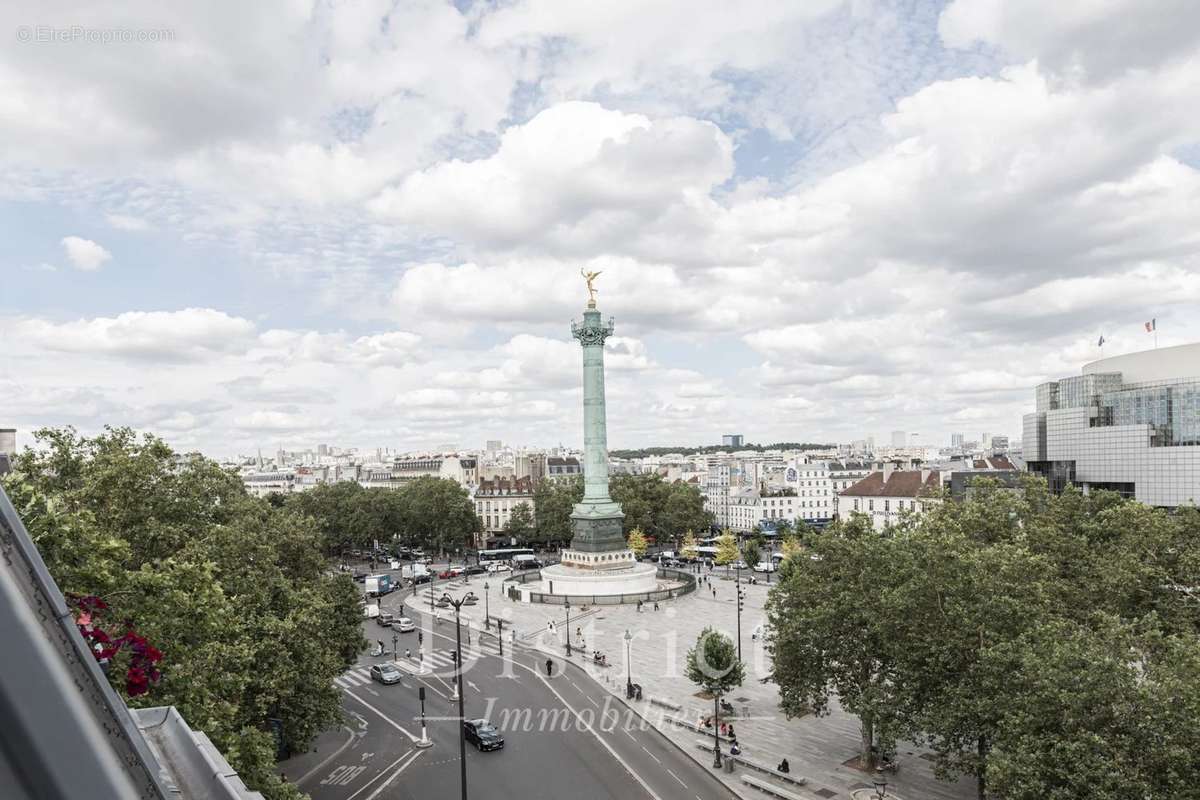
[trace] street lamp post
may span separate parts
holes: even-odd
[[[485,629],[490,631],[490,618],[489,603],[490,597],[489,588],[490,590],[489,582],[485,580],[484,586],[485,596]]]
[[[502,628],[503,624],[503,620],[498,618],[497,623],[497,639],[499,650],[499,655],[503,657],[503,632]]]
[[[714,747],[715,758],[714,763],[714,768],[719,769],[722,767],[721,751],[719,737],[719,703],[720,693],[714,691],[714,708],[713,725]]]
[[[571,635],[570,626],[570,611],[571,607],[568,599],[564,603],[566,611],[566,653],[568,657],[572,655]]]
[[[394,664],[397,661],[398,635],[394,632],[392,637],[393,647],[393,660]]]
[[[881,774],[877,774],[877,775],[873,782],[877,800],[885,800],[886,796],[886,792],[888,784]]]
[[[462,800],[467,800],[467,788],[465,746],[465,731],[463,725],[465,719],[464,704],[464,693],[462,673],[463,663],[462,659],[460,613],[462,605],[468,600],[475,597],[474,593],[469,591],[464,596],[456,600],[447,593],[443,594],[442,599],[448,602],[454,607],[456,618],[456,687],[458,698],[460,745],[460,779]]]
[[[737,643],[738,657],[739,663],[742,659],[741,613],[743,604],[743,596],[740,584],[740,561],[734,565],[736,570],[735,577],[735,589],[737,612]]]
[[[630,651],[632,636],[628,628],[624,635],[626,645],[627,686],[627,697],[631,697],[633,693],[633,684],[631,678],[631,658]]]

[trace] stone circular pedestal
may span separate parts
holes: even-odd
[[[541,593],[546,594],[574,596],[616,595],[652,592],[658,588],[656,567],[652,564],[633,562],[629,566],[618,569],[582,569],[560,564],[550,566],[541,570]]]

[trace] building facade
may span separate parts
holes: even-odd
[[[1054,492],[1071,484],[1086,492],[1092,489],[1114,490],[1148,505],[1172,508],[1200,501],[1200,342],[1107,358],[1084,365],[1081,375],[1041,384],[1035,390],[1036,411],[1023,417],[1022,455],[1030,471],[1045,476]]]
[[[515,508],[521,504],[526,504],[532,513],[534,509],[533,482],[527,477],[511,480],[504,479],[481,482],[475,489],[473,498],[476,512],[482,523],[482,537],[491,537],[503,532]],[[486,542],[476,542],[478,547]]]
[[[865,514],[871,519],[874,529],[881,530],[898,521],[901,515],[906,512],[922,514],[930,504],[940,502],[941,477],[938,472],[930,470],[894,470],[891,464],[884,464],[882,470],[873,472],[840,494],[837,499],[838,517],[845,520],[855,513]]]

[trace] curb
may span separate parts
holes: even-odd
[[[629,704],[626,699],[618,692],[609,692],[616,700],[630,710],[657,732],[672,746],[680,753],[706,770],[711,770],[711,765],[701,761],[685,748],[675,741],[643,714],[641,710]],[[729,791],[731,796],[745,800],[750,800],[756,796],[743,794],[732,787],[719,774],[715,774],[716,779]],[[576,665],[579,670],[587,674],[583,667]]]

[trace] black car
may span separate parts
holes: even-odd
[[[484,574],[487,572],[486,568],[480,565],[470,565],[463,569],[463,574],[468,575],[473,575]]]
[[[466,740],[472,743],[481,751],[497,750],[504,748],[504,739],[500,732],[485,719],[476,719],[462,722]]]
[[[431,582],[431,575],[427,573],[424,574],[419,574],[412,578],[412,584],[417,585]]]

